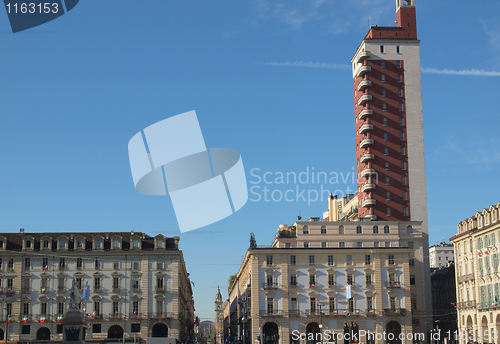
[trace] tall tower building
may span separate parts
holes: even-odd
[[[352,59],[354,94],[356,138],[356,159],[358,178],[358,213],[360,219],[383,221],[421,221],[424,238],[428,242],[427,200],[426,189],[423,124],[419,40],[417,38],[415,0],[396,0],[396,8],[397,18],[395,27],[371,27]],[[424,257],[423,272],[426,298],[423,309],[430,310],[430,282],[428,245],[424,245]]]
[[[218,286],[217,293],[215,299],[215,323],[216,337],[215,339],[216,343],[222,343],[222,332],[223,310],[223,303],[222,296],[220,290]]]
[[[358,178],[359,204],[359,217],[372,220],[405,221],[413,220],[426,222],[427,214],[425,171],[419,46],[416,30],[416,15],[414,0],[397,0],[397,27],[371,27],[352,60],[355,108],[356,136],[356,157]]]

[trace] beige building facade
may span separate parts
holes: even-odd
[[[461,344],[471,341],[491,343],[499,343],[498,333],[500,333],[500,310],[499,306],[500,292],[500,270],[499,266],[500,246],[500,203],[498,203],[457,224],[457,234],[450,239],[454,246],[457,301],[458,325],[459,331],[458,336]]]
[[[394,343],[410,343],[424,341],[427,337],[426,329],[430,320],[426,315],[424,290],[425,266],[423,256],[427,240],[422,231],[420,222],[395,222],[387,221],[367,222],[357,221],[341,222],[319,221],[296,222],[293,226],[280,225],[272,247],[252,247],[247,251],[243,262],[237,274],[225,306],[226,322],[229,329],[227,340],[244,339],[247,344],[259,339],[264,344],[304,343],[310,334],[322,333],[324,341],[344,342],[342,337],[346,331],[357,333],[358,343],[386,343],[389,332],[396,337]],[[406,337],[399,341],[401,335]]]
[[[70,289],[74,278],[79,288],[81,300],[80,307],[86,316],[86,341],[100,341],[121,339],[138,340],[153,336],[183,338],[193,334],[194,308],[191,285],[182,254],[178,247],[179,237],[170,238],[160,235],[154,237],[138,232],[96,233],[25,233],[23,229],[19,233],[0,233],[0,339],[4,339],[8,325],[8,340],[16,340],[25,342],[39,340],[62,341],[62,320],[68,306]],[[84,291],[88,287],[89,299],[83,299]]]

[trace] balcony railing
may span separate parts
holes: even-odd
[[[263,289],[278,289],[279,287],[278,283],[276,282],[264,282],[262,286]]]
[[[300,316],[300,310],[296,309],[291,309],[290,311],[289,309],[289,313],[288,311],[290,317],[296,317]]]
[[[369,51],[363,51],[359,52],[357,61],[355,62],[359,63],[363,62],[363,61],[371,56],[371,52]]]
[[[110,313],[108,317],[110,318],[108,319],[121,319],[123,318],[123,314],[121,313]]]
[[[365,80],[361,81],[358,85],[357,91],[361,91],[372,85],[372,82],[369,80]]]
[[[360,144],[360,148],[364,148],[366,147],[374,144],[374,140],[372,139],[363,139]]]
[[[335,288],[337,287],[337,283],[334,281],[329,281],[328,283],[328,287],[331,288]]]
[[[372,175],[376,173],[375,170],[375,169],[370,168],[366,168],[362,170],[360,174],[360,178],[365,178],[366,180],[366,177]]]
[[[41,323],[48,322],[52,320],[52,319],[51,315],[47,315],[49,314],[45,315],[36,315],[36,321],[40,322]]]
[[[363,155],[362,155],[360,159],[361,164],[362,163],[365,163],[369,161],[374,159],[376,155],[367,153]]]
[[[367,308],[366,311],[366,315],[369,316],[374,316],[375,314],[375,309],[371,308]]]
[[[362,110],[358,116],[358,119],[361,120],[368,116],[374,115],[373,114],[373,110],[369,109],[366,109]]]
[[[364,219],[372,221],[376,221],[377,219],[377,215],[370,214],[372,215],[366,215],[365,214]]]
[[[399,281],[390,281],[386,282],[386,287],[389,288],[401,288],[402,286],[401,282]]]
[[[357,72],[357,77],[358,77],[362,76],[368,72],[372,71],[370,66],[363,66],[359,68]]]
[[[172,318],[174,317],[172,312],[150,312],[148,315],[148,316],[151,320],[152,317],[153,319],[160,318],[164,319],[168,318]]]
[[[362,203],[362,207],[371,206],[376,204],[376,200],[374,199],[364,199]]]
[[[5,290],[5,294],[8,295],[13,295],[15,293],[14,289],[10,288],[6,288]]]
[[[133,292],[140,292],[140,287],[138,286],[133,286],[132,289]]]
[[[63,286],[58,286],[57,291],[59,293],[64,293],[66,290],[67,289]]]
[[[94,287],[94,291],[95,293],[99,293],[102,292],[102,288],[100,287]]]
[[[120,291],[120,287],[116,286],[113,286],[112,288],[112,292],[117,293],[121,292]]]
[[[22,315],[20,316],[20,320],[22,323],[31,322],[32,320],[32,315],[30,314],[26,315]]]
[[[166,290],[165,286],[156,286],[155,291],[158,293],[166,292]]]
[[[282,315],[282,311],[281,310],[277,310],[265,309],[264,310],[260,310],[260,316],[280,316]]]
[[[365,132],[373,130],[374,127],[373,124],[366,123],[364,124],[360,127],[359,132],[361,134],[365,133]]]
[[[363,184],[361,188],[361,192],[365,192],[370,190],[374,190],[376,188],[376,184],[372,183],[367,183]]]
[[[357,103],[358,105],[362,105],[369,101],[371,101],[373,97],[371,96],[373,95],[365,94],[363,95],[359,98]]]
[[[143,314],[141,313],[136,312],[134,313],[130,313],[129,316],[130,319],[141,319],[143,318]]]
[[[386,315],[399,315],[403,316],[406,315],[406,309],[402,308],[397,308],[393,309],[389,308],[384,308],[383,310],[383,314]]]

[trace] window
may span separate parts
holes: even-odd
[[[401,97],[402,97],[402,89],[398,89],[398,96]]]
[[[163,246],[163,240],[161,239],[157,239],[157,248],[162,248]]]
[[[322,248],[326,248],[327,246],[327,242],[321,242],[321,246]]]
[[[373,310],[373,297],[369,296],[370,297],[366,297],[366,301],[367,309],[368,311]]]
[[[347,255],[346,264],[347,265],[352,265],[352,255]]]
[[[157,290],[161,291],[164,290],[164,276],[158,276],[157,279]]]
[[[268,255],[266,258],[266,265],[269,266],[273,265],[273,257],[272,255]]]
[[[384,155],[388,156],[389,155],[389,151],[388,147],[384,147]]]
[[[116,238],[113,241],[113,246],[115,249],[120,248],[120,239]],[[161,247],[160,245],[159,247]]]
[[[378,226],[376,225],[374,226],[373,227],[373,232],[374,234],[378,234],[379,230],[378,231]]]
[[[380,53],[384,53],[384,47],[382,44],[380,47]],[[385,63],[383,62],[386,62],[382,60],[381,62],[381,66],[383,67]]]
[[[310,298],[310,313],[314,314],[315,313],[316,313],[317,306],[316,302],[316,298],[312,298],[314,297]]]
[[[308,248],[309,246],[309,242],[304,242],[303,244],[304,248]]]
[[[396,52],[399,53],[400,53],[400,46],[396,46]],[[399,61],[398,60],[398,62],[399,62]]]
[[[132,313],[134,317],[137,317],[139,313],[139,302],[137,301],[133,301],[132,306]]]
[[[59,267],[60,270],[64,270],[66,266],[66,263],[65,258],[60,258]]]
[[[118,277],[113,277],[113,291],[115,292],[120,290],[120,278]]]
[[[313,255],[309,256],[309,265],[315,265],[315,256],[311,256]]]
[[[391,208],[389,207],[387,207],[387,216],[391,216]]]
[[[334,264],[334,262],[333,255],[329,255],[328,258],[328,265],[330,266]]]
[[[77,248],[81,248],[80,249],[84,248],[84,241],[81,239],[77,239]]]
[[[44,249],[48,249],[50,247],[49,242],[49,240],[44,240],[43,243],[43,247]]]
[[[76,277],[76,282],[77,286],[80,291],[82,290],[82,277]]]
[[[290,265],[295,266],[296,264],[296,257],[295,255],[291,255],[290,258]]]
[[[95,269],[97,270],[101,269],[101,261],[100,257],[96,257],[95,260]]]
[[[101,239],[96,239],[95,242],[95,247],[98,249],[102,247],[102,243]]]
[[[101,325],[102,324],[93,324],[92,327],[92,333],[101,333],[102,330]]]
[[[316,286],[316,275],[314,274],[310,274],[309,277],[309,287],[311,288],[315,288]]]
[[[383,103],[382,108],[383,111],[387,111],[387,104],[385,103]]]
[[[393,265],[395,264],[395,260],[394,255],[388,255],[388,263],[389,265]]]
[[[118,317],[119,311],[119,302],[117,301],[113,301],[112,307],[113,311],[113,314],[116,316],[114,317]]]
[[[99,301],[94,301],[94,313],[96,316],[100,316],[101,314],[101,302]]]
[[[330,313],[334,312],[336,310],[335,305],[335,299],[334,297],[330,297],[329,300],[329,309]]]
[[[388,124],[387,118],[384,117],[383,120],[383,126],[387,126]]]
[[[30,332],[30,325],[22,325],[21,328],[21,334],[28,334],[29,336]]]
[[[383,73],[381,76],[381,80],[382,82],[386,82],[386,77]]]
[[[139,277],[133,277],[132,280],[132,287],[133,291],[139,291],[140,287],[140,282]]]
[[[94,277],[94,291],[96,292],[100,292],[101,286],[101,278],[99,277]]]
[[[365,255],[365,265],[371,265],[371,256],[369,255]]]
[[[345,246],[345,242],[339,242],[339,246],[340,248],[344,248]]]
[[[65,302],[58,302],[58,315],[64,315],[65,307]]]
[[[390,309],[393,311],[397,310],[396,309],[396,298],[394,297],[390,297]]]
[[[163,300],[158,300],[156,303],[156,313],[159,315],[163,314],[164,304]]]
[[[344,234],[344,226],[339,226],[339,234]]]
[[[334,287],[335,285],[335,275],[333,273],[329,273],[328,276],[328,283],[329,287]]]
[[[408,244],[408,248],[413,249],[414,247],[414,243],[411,241],[409,241]]]
[[[348,273],[347,276],[347,284],[352,286],[353,284],[354,286],[354,280],[353,275],[352,273]]]
[[[30,258],[25,258],[24,267],[25,270],[30,270],[31,266],[31,263]]]
[[[326,234],[326,226],[322,226],[321,229],[321,234]]]
[[[349,304],[348,309],[349,307],[349,313],[353,313],[354,311],[354,299],[352,298],[348,300]]]
[[[134,239],[133,242],[133,248],[139,248],[140,244],[139,246],[139,241],[138,239]]]
[[[400,153],[403,157],[405,154],[405,148],[403,147],[401,147],[400,152]]]
[[[374,242],[374,246],[375,248],[379,247],[379,242]]]
[[[304,226],[303,229],[303,234],[309,234],[308,227],[309,226]]]
[[[383,137],[386,142],[388,139],[388,134],[385,132],[384,131]]]
[[[113,261],[113,269],[118,270],[120,269],[120,259],[117,257],[115,257]]]
[[[415,285],[416,283],[415,275],[410,275],[410,283],[411,285]]]
[[[65,277],[59,277],[58,280],[58,292],[63,293],[61,292],[65,292]]]
[[[297,285],[297,276],[296,274],[292,274],[291,276],[290,274],[290,285],[294,287],[298,286]]]
[[[138,270],[139,268],[139,259],[138,257],[134,257],[133,262],[133,268],[134,270]]]
[[[76,264],[76,268],[79,270],[82,269],[83,263],[83,262],[82,258],[77,258]]]
[[[24,277],[22,281],[23,281],[22,292],[25,293],[29,293],[30,291],[30,278],[28,277]]]
[[[372,275],[373,274],[366,274],[365,277],[365,283],[367,287],[372,285],[373,284]]]
[[[397,75],[399,76],[397,78],[398,82],[402,82],[402,78],[401,75]]]
[[[409,261],[409,266],[414,266],[415,264],[415,259],[414,258],[410,258]]]
[[[401,68],[401,61],[399,60],[397,60],[397,68]]]
[[[407,192],[405,191],[403,191],[402,196],[403,201],[407,201]]]
[[[158,258],[156,262],[156,269],[159,270],[163,270],[164,268],[164,262],[162,258]]]
[[[13,270],[14,264],[14,259],[12,258],[10,258],[8,262],[8,270],[11,271]]]
[[[362,227],[358,225],[356,228],[356,232],[357,234],[361,234],[362,232]]]
[[[385,162],[385,170],[389,170],[390,169],[389,162]]]
[[[398,107],[399,111],[403,111],[403,104],[401,103],[399,103]]]
[[[28,240],[26,242],[26,246],[25,244],[26,248],[29,248],[27,249],[31,248],[31,242],[32,241]]]
[[[402,118],[399,119],[399,124],[400,126],[404,126],[404,119]]]
[[[390,185],[390,177],[386,177],[386,185]]]
[[[62,239],[61,239],[59,243],[59,248],[63,249],[66,248],[66,240]]]
[[[131,331],[132,333],[136,333],[140,332],[140,323],[132,323],[131,326]]]
[[[403,207],[403,216],[408,216],[407,209],[407,207]]]
[[[298,305],[297,298],[293,297],[295,298],[291,298],[291,302],[290,309],[293,310],[298,310]]]
[[[401,168],[402,170],[406,170],[406,163],[405,162],[401,162]]]
[[[386,97],[386,89],[382,89],[382,97]]]
[[[390,192],[386,192],[386,200],[391,200],[391,196]]]
[[[403,176],[402,179],[402,185],[406,185],[407,184],[406,179],[407,178]]]

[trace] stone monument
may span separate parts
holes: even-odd
[[[82,311],[78,307],[80,302],[80,298],[78,286],[74,277],[73,276],[72,286],[70,290],[70,304],[67,312],[64,316],[63,321],[63,344],[80,344],[84,342],[84,317]]]

